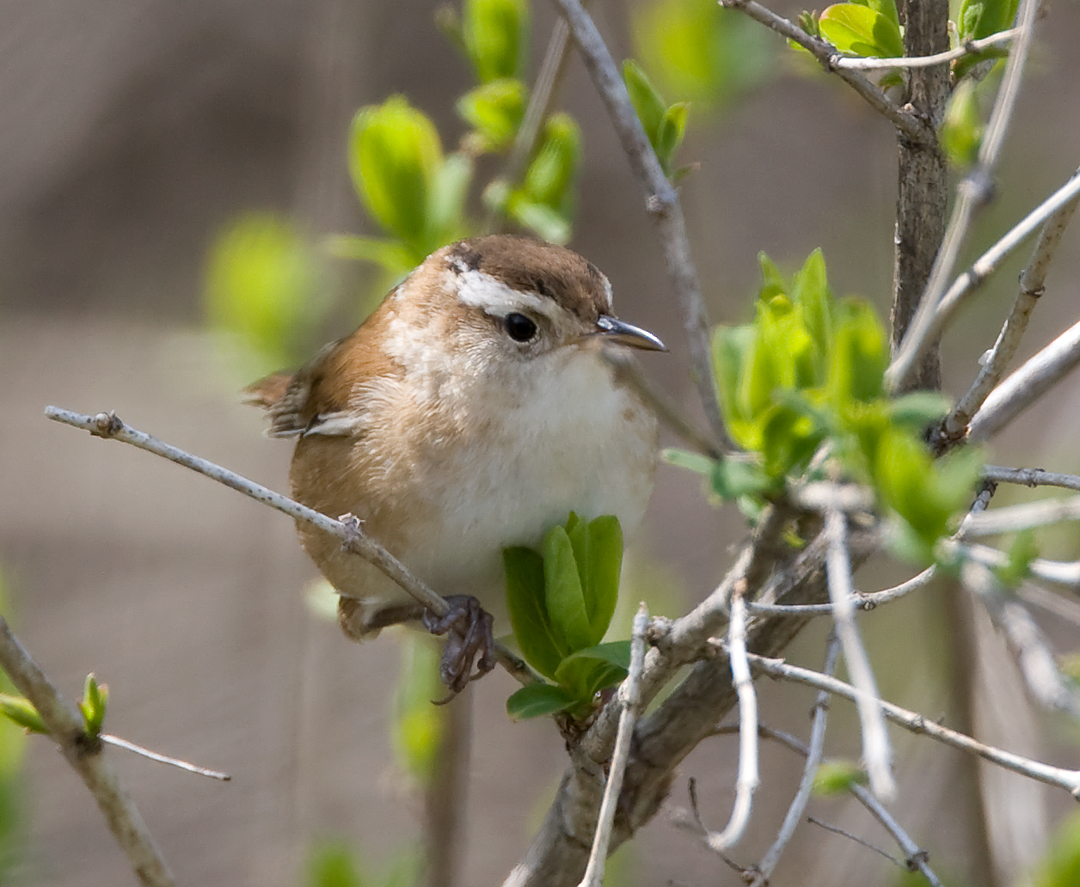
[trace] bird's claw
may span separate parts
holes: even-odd
[[[468,683],[492,670],[495,666],[494,651],[493,617],[481,608],[478,600],[470,595],[453,595],[446,598],[451,610],[442,618],[426,609],[420,620],[427,630],[436,635],[448,635],[440,664],[440,678],[451,691],[449,696],[436,704],[444,704],[464,689]]]

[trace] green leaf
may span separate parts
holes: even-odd
[[[542,204],[567,214],[570,208],[573,188],[581,153],[580,132],[576,122],[568,115],[560,113],[551,116],[546,122],[540,147],[525,173],[522,185],[522,193],[529,201]]]
[[[323,318],[326,305],[318,262],[311,247],[288,219],[269,213],[250,213],[233,220],[216,238],[211,248],[205,275],[204,297],[206,311],[213,328],[236,337],[262,360],[254,372],[271,370],[298,362],[311,344],[310,339]]]
[[[548,684],[537,683],[523,687],[509,697],[506,704],[507,713],[513,720],[523,720],[553,714],[567,709],[581,702],[565,688]]]
[[[821,35],[841,52],[866,57],[892,58],[904,56],[903,43],[898,25],[886,16],[874,9],[854,3],[842,3],[828,7],[821,15],[818,22]]]
[[[856,762],[847,760],[833,760],[821,763],[815,773],[813,783],[813,792],[820,796],[828,796],[847,791],[854,785],[867,783],[865,771]]]
[[[430,252],[446,244],[462,239],[467,233],[464,218],[469,187],[473,172],[473,159],[464,152],[455,152],[447,156],[433,178],[426,215],[427,220],[425,249]]]
[[[83,716],[85,732],[92,737],[96,737],[100,733],[106,711],[108,695],[108,689],[106,685],[99,685],[91,672],[85,679],[83,699],[79,703],[79,709]]]
[[[758,259],[763,281],[759,294],[760,299],[767,301],[778,295],[786,295],[788,288],[778,267],[764,252],[759,252]]]
[[[717,460],[702,454],[677,448],[664,448],[660,454],[661,460],[676,467],[709,477],[712,476]]]
[[[977,91],[978,84],[971,78],[961,79],[950,96],[940,134],[941,145],[951,165],[956,168],[966,168],[975,162],[985,129],[981,114]]]
[[[826,267],[822,250],[818,248],[813,251],[792,281],[791,292],[791,300],[801,308],[801,319],[815,347],[815,352],[821,363],[832,345],[832,328],[831,307],[833,298],[828,286]],[[816,366],[815,373],[820,379],[822,369]]]
[[[0,693],[0,713],[19,726],[31,732],[48,735],[50,731],[31,702],[23,697]]]
[[[580,658],[573,655],[562,662],[557,673],[558,684],[566,689],[573,695],[578,706],[585,707],[591,704],[596,693],[605,688],[617,685],[626,677],[626,669],[601,659],[590,657]]]
[[[569,241],[572,233],[570,221],[557,210],[545,204],[526,199],[514,194],[505,206],[505,214],[521,226],[530,230],[548,242],[563,245]]]
[[[351,127],[349,149],[349,169],[355,187],[369,213],[387,231],[398,236],[423,258],[429,245],[424,237],[429,223],[426,217],[435,178],[443,162],[442,147],[437,131],[429,119],[400,96],[394,96],[381,105],[366,106],[357,113]]]
[[[574,661],[596,661],[608,664],[625,671],[629,669],[632,643],[628,640],[603,643],[577,651],[566,658],[563,663]]]
[[[873,307],[868,303],[855,300],[845,300],[841,305],[832,344],[828,351],[829,369],[829,392],[834,408],[842,414],[849,412],[855,402],[869,402],[884,395],[883,376],[889,361],[889,347],[886,333]]]
[[[960,42],[987,37],[1011,27],[1015,20],[1018,7],[1018,0],[963,0],[958,13],[957,22]]]
[[[951,406],[951,399],[939,392],[927,391],[915,391],[888,402],[888,415],[892,422],[901,427],[920,433],[931,423],[941,420],[948,412]]]
[[[596,518],[587,525],[589,558],[588,565],[583,581],[586,605],[593,644],[599,644],[606,634],[615,610],[619,591],[624,543],[621,527],[617,518],[610,515]]]
[[[457,112],[475,131],[472,143],[480,152],[500,152],[511,146],[523,119],[527,100],[527,89],[522,80],[503,78],[482,84],[459,98],[456,104]]]
[[[585,605],[584,594],[571,540],[566,530],[561,526],[557,526],[548,533],[543,542],[544,589],[546,609],[553,636],[561,649],[571,652],[593,645],[587,609]]]
[[[1038,557],[1039,551],[1033,530],[1029,529],[1018,533],[1012,543],[1007,553],[1008,557],[1007,563],[994,569],[995,573],[1005,587],[1016,587],[1022,581],[1029,576],[1031,563]]]
[[[776,70],[774,48],[765,31],[753,22],[721,11],[714,0],[653,0],[631,6],[631,23],[635,54],[668,94],[693,102],[697,108],[714,109],[774,75]]]
[[[542,674],[553,679],[558,666],[567,650],[559,646],[552,632],[545,609],[544,570],[542,559],[538,553],[528,548],[516,547],[504,549],[503,558],[506,576],[508,610],[514,634],[522,653],[528,662]]]
[[[671,106],[665,111],[656,136],[655,150],[665,173],[671,178],[674,156],[684,138],[687,124],[689,109],[689,104],[685,102],[679,102]]]
[[[462,38],[468,55],[473,64],[477,78],[482,84],[503,78],[521,78],[525,72],[529,34],[529,8],[526,0],[465,0],[463,9]]]
[[[775,483],[765,472],[759,464],[741,459],[725,458],[715,462],[711,478],[711,487],[716,494],[725,501],[738,499],[745,496],[759,496],[775,488]]]
[[[622,74],[631,101],[648,139],[655,150],[657,145],[657,138],[667,105],[642,68],[632,58],[623,61]]]

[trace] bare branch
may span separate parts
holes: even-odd
[[[993,347],[984,360],[976,380],[942,423],[941,434],[947,441],[962,435],[972,417],[1001,378],[1006,368],[1015,354],[1031,313],[1044,291],[1045,276],[1066,228],[1080,201],[1080,194],[1057,209],[1045,222],[1028,265],[1020,276],[1020,287],[1012,308]]]
[[[1080,476],[1053,472],[1035,468],[1011,468],[989,465],[985,465],[983,471],[983,478],[999,483],[1011,483],[1034,487],[1042,485],[1071,489],[1080,491]]]
[[[794,834],[811,795],[817,770],[822,757],[828,709],[828,693],[820,691],[815,701],[809,747],[806,751],[806,760],[800,784],[787,812],[776,839],[755,867],[757,873],[749,887],[765,887],[779,862],[781,856]],[[827,645],[825,663],[822,670],[825,675],[832,675],[839,651],[838,639],[833,634]]]
[[[870,850],[888,860],[901,869],[907,868],[904,862],[894,857],[886,851],[867,840],[853,833],[838,826],[827,823],[811,815],[807,821],[828,831],[852,841]]]
[[[604,864],[608,853],[615,813],[630,752],[633,730],[640,708],[640,681],[644,665],[645,637],[648,626],[648,609],[642,601],[633,621],[630,664],[627,677],[620,687],[618,697],[622,707],[617,734],[589,861],[579,887],[601,887],[604,874]]]
[[[733,685],[737,693],[739,710],[739,759],[733,808],[728,824],[721,833],[709,832],[706,837],[707,845],[716,852],[722,853],[734,846],[744,835],[752,808],[753,796],[759,784],[757,699],[747,657],[746,640],[746,609],[741,592],[737,588],[732,596],[728,640],[728,648]]]
[[[980,149],[976,165],[958,186],[958,196],[926,286],[914,316],[905,331],[902,342],[891,365],[886,373],[886,385],[893,390],[903,390],[925,349],[935,342],[942,326],[939,305],[975,212],[989,200],[992,194],[992,175],[1017,96],[1032,37],[1039,0],[1021,0],[1017,27],[1020,32],[1011,50],[1003,77]]]
[[[853,591],[852,596],[854,607],[860,610],[870,610],[880,605],[901,597],[928,584],[936,574],[935,567],[929,567],[910,579],[893,587],[870,593]],[[782,605],[764,604],[750,601],[747,606],[754,612],[769,615],[825,615],[834,613],[834,604]]]
[[[683,215],[677,192],[665,175],[634,110],[619,72],[598,30],[578,0],[554,0],[567,22],[586,67],[606,108],[635,174],[645,190],[647,207],[659,230],[669,276],[680,304],[691,357],[694,381],[715,440],[727,445],[728,440],[722,421],[713,377],[707,317],[698,277],[692,258]]]
[[[222,781],[231,781],[231,776],[223,772],[202,767],[180,759],[158,753],[119,737],[108,734],[101,734],[99,738],[103,742],[134,753],[145,758],[196,774]]]
[[[898,68],[922,68],[948,63],[968,55],[975,55],[995,46],[1012,40],[1019,32],[1019,28],[1012,28],[981,39],[971,40],[954,49],[937,53],[915,57],[882,58],[876,57],[835,57],[831,66],[838,69],[870,71]]]
[[[895,797],[896,787],[892,772],[892,754],[881,708],[881,703],[872,669],[855,624],[850,564],[846,542],[847,530],[845,516],[840,511],[826,512],[824,532],[828,542],[826,561],[828,586],[837,633],[841,643],[848,671],[857,690],[856,700],[862,730],[863,756],[873,793],[879,800],[888,801]]]
[[[965,538],[1017,532],[1063,521],[1080,520],[1080,496],[1071,496],[1063,499],[1047,499],[1000,508],[977,515],[973,515],[965,527]]]
[[[980,442],[994,435],[1072,370],[1080,360],[1080,323],[1077,323],[1022,365],[994,390],[987,398],[968,426],[967,441]],[[1080,175],[1076,181],[1080,187]]]
[[[1014,598],[1006,595],[1000,583],[988,567],[973,561],[966,561],[960,570],[961,581],[984,605],[995,626],[1002,632],[1015,659],[1030,693],[1042,705],[1050,709],[1067,712],[1075,717],[1080,715],[1080,702],[1058,669],[1054,655],[1047,640],[1023,604]]]
[[[155,454],[194,471],[298,520],[308,523],[341,540],[344,549],[363,558],[379,569],[425,607],[441,617],[449,612],[449,605],[377,542],[363,531],[359,522],[350,516],[340,520],[335,520],[276,492],[224,468],[157,439],[129,426],[112,413],[100,413],[94,416],[79,414],[50,405],[45,411],[47,418],[90,432],[93,436],[121,441]],[[496,656],[507,671],[524,685],[536,680],[528,666],[501,644],[496,643]]]
[[[1066,789],[1080,800],[1080,771],[1059,768],[990,746],[924,718],[921,714],[904,709],[892,703],[881,701],[881,708],[886,717],[911,732],[927,736],[959,750],[974,754],[1001,767],[1055,787]],[[826,690],[832,694],[856,701],[860,693],[851,685],[811,670],[788,664],[780,660],[750,654],[751,665],[758,670],[775,677]]]
[[[887,386],[895,388],[906,378],[926,342],[936,338],[961,304],[980,287],[1004,259],[1041,225],[1080,195],[1080,175],[1074,173],[1066,183],[1030,213],[979,258],[969,269],[959,276],[950,288],[931,309],[923,310],[927,302],[923,300],[897,355],[888,369],[885,377]]]
[[[836,67],[835,62],[842,57],[830,43],[809,34],[800,27],[753,0],[719,0],[721,7],[739,11],[806,49],[821,63],[826,70],[832,71],[860,95],[872,108],[894,124],[905,137],[920,143],[932,143],[934,139],[933,129],[917,115],[900,107],[889,99],[882,90],[856,71]]]
[[[154,840],[134,803],[120,785],[114,769],[104,757],[102,742],[84,732],[83,722],[63,699],[55,687],[15,636],[4,618],[0,615],[0,665],[23,695],[33,704],[65,758],[82,779],[94,797],[114,837],[127,857],[136,875],[145,887],[174,887],[175,881]]]
[[[1062,562],[1037,558],[1029,564],[1029,570],[1032,576],[1040,580],[1067,587],[1075,591],[1080,585],[1080,561]],[[973,544],[959,546],[961,555],[992,567],[1005,566],[1010,558],[1006,553],[989,546]]]

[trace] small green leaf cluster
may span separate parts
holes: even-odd
[[[1013,26],[1018,11],[1018,0],[963,0],[957,14],[957,20],[950,30],[956,33],[955,45],[963,45],[969,41],[984,38],[1000,32]],[[965,56],[957,60],[953,66],[954,77],[958,80],[985,61],[1003,57],[1008,53],[1003,46],[997,46],[978,54]]]
[[[523,121],[530,91],[522,79],[526,66],[530,15],[527,0],[465,0],[460,18],[452,13],[442,15],[442,26],[467,58],[479,83],[456,102],[457,113],[471,128],[456,151],[445,152],[435,124],[401,95],[361,109],[353,120],[349,146],[349,167],[354,186],[365,208],[387,235],[380,238],[342,237],[334,240],[335,253],[377,263],[392,275],[401,276],[439,247],[474,232],[466,211],[477,155],[509,152]],[[519,183],[495,179],[482,192],[487,208],[551,241],[565,243],[570,237],[574,185],[581,152],[578,126],[568,115],[556,113],[544,122],[538,142]]]
[[[629,96],[654,151],[666,176],[671,178],[676,174],[673,169],[674,154],[682,143],[685,133],[689,106],[688,102],[678,102],[669,106],[638,64],[630,59],[623,62],[623,77]]]
[[[87,735],[92,738],[97,738],[100,734],[106,711],[108,696],[108,686],[103,684],[99,685],[94,674],[90,672],[85,679],[83,699],[79,703],[79,709],[84,719],[84,729]]]
[[[325,291],[314,249],[289,220],[275,213],[247,213],[236,219],[216,238],[209,255],[205,272],[204,301],[211,327],[238,339],[249,350],[254,373],[242,366],[248,376],[273,367],[291,365],[303,357],[322,314],[325,301],[320,295]]]
[[[904,45],[895,0],[852,0],[827,7],[820,15],[805,12],[799,17],[800,24],[809,34],[823,38],[831,43],[842,53],[858,57],[894,58],[904,56]],[[959,7],[955,22],[949,21],[950,42],[954,48],[1005,30],[1012,26],[1017,12],[1018,0],[963,0]],[[1007,50],[999,45],[976,54],[968,54],[952,62],[953,82],[959,85],[965,74],[982,70],[983,63],[1007,55]],[[883,76],[880,83],[885,86],[900,85],[904,80],[895,69]]]
[[[855,2],[841,3],[827,7],[818,18],[818,33],[843,53],[863,57],[894,58],[903,56],[904,48],[895,0],[855,0]]]
[[[631,19],[634,53],[666,92],[694,104],[696,110],[716,112],[741,93],[761,83],[775,73],[774,45],[766,31],[745,16],[725,13],[714,0],[651,0],[631,6]]]
[[[835,298],[828,285],[824,257],[816,250],[789,282],[766,256],[759,257],[764,280],[756,304],[756,319],[750,324],[716,329],[713,342],[714,367],[726,426],[733,441],[751,456],[718,460],[676,454],[673,461],[708,475],[713,492],[724,499],[736,499],[750,515],[782,493],[789,478],[803,476],[823,444],[849,475],[873,488],[882,506],[898,518],[898,541],[904,553],[921,560],[931,560],[934,543],[947,532],[951,518],[969,496],[982,465],[977,451],[962,451],[935,461],[921,437],[924,428],[947,410],[947,403],[937,394],[918,392],[893,400],[886,396],[882,378],[889,359],[887,335],[871,304],[861,300]]]
[[[572,512],[565,525],[555,527],[544,538],[540,552],[522,546],[504,549],[508,608],[514,634],[525,660],[553,683],[537,683],[518,690],[507,702],[507,711],[514,719],[531,718],[568,710],[573,716],[588,711],[597,692],[620,682],[625,676],[629,658],[629,642],[602,643],[614,613],[618,593],[623,547],[622,531],[615,516],[603,516],[587,523]]]
[[[87,675],[84,686],[84,694],[78,705],[84,720],[83,730],[89,738],[97,738],[100,734],[106,712],[108,697],[108,686],[97,682],[93,673]],[[28,732],[48,735],[50,731],[33,704],[26,698],[5,693],[0,693],[0,714]]]

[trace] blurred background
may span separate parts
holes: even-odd
[[[107,731],[233,775],[224,785],[118,753],[111,756],[182,884],[299,885],[314,841],[339,838],[381,867],[417,838],[419,802],[400,777],[389,733],[400,654],[393,634],[356,646],[304,604],[304,587],[315,577],[286,518],[156,458],[45,421],[47,403],[89,413],[112,408],[137,427],[278,489],[286,489],[289,444],[265,439],[257,412],[240,404],[241,387],[264,371],[211,332],[204,301],[215,243],[246,212],[274,212],[312,243],[331,233],[373,233],[350,182],[344,148],[356,108],[401,92],[433,118],[448,149],[464,132],[453,103],[471,84],[469,68],[434,23],[436,4],[427,0],[224,0],[188,3],[49,0],[32,4],[0,0],[0,453],[0,566],[6,610],[23,642],[71,700],[91,670],[112,687]],[[758,280],[757,252],[763,250],[790,272],[821,245],[836,293],[864,295],[888,311],[896,164],[893,132],[850,92],[816,73],[773,35],[725,18],[726,49],[694,103],[680,162],[698,165],[680,186],[713,323],[746,320]],[[674,353],[647,358],[646,373],[694,412],[680,321],[640,192],[579,62],[573,58],[560,100],[583,128],[583,151],[572,245],[609,274],[620,315],[661,335]],[[511,723],[502,710],[513,681],[499,671],[477,684],[464,884],[498,884],[523,852],[565,765],[564,746],[551,721]],[[1069,176],[1080,159],[1080,8],[1059,2],[1042,24],[998,177],[998,198],[975,227],[972,256]],[[655,612],[676,616],[713,589],[744,529],[737,511],[709,506],[695,476],[661,465],[651,509],[630,553],[632,602],[647,594]],[[46,739],[28,742],[22,795],[26,842],[13,876],[19,884],[77,887],[134,883],[92,800]],[[972,883],[985,861],[961,757],[895,731],[901,789],[895,812],[952,884]],[[950,713],[947,633],[939,594],[932,591],[861,618],[884,696],[936,718]],[[1080,472],[1080,379],[1072,378],[997,441],[993,461]],[[851,842],[805,825],[773,881],[778,884],[895,883],[898,869]],[[740,880],[660,814],[643,832],[618,883],[736,883]],[[1023,255],[996,278],[947,336],[946,389],[962,393],[1012,297]],[[354,328],[383,280],[369,265],[325,260],[317,270],[318,290],[336,298],[306,329],[309,350]],[[1080,240],[1069,231],[1025,341],[1025,357],[1077,319]],[[752,833],[735,856],[749,864],[769,845],[797,782],[802,762],[767,745]],[[701,747],[680,770],[696,777],[706,821],[720,828],[732,801],[736,742],[719,738]],[[1080,766],[1076,727],[1018,708],[1006,720],[1032,728],[1002,741],[1062,765]],[[616,59],[643,55],[639,36],[658,26],[644,3],[597,3],[595,13]],[[763,721],[805,734],[812,694],[772,683],[763,690]],[[842,800],[817,801],[817,815],[888,845],[865,815]],[[1069,798],[1036,789],[1034,850],[1070,808]],[[859,756],[853,713],[837,704],[829,754]],[[547,3],[533,8],[533,73],[555,20]],[[900,567],[871,564],[858,578],[869,591],[907,577]],[[815,668],[825,625],[813,625],[791,655]],[[1061,647],[1076,646],[1077,630],[1055,617],[1044,624]],[[1076,558],[1079,539],[1062,531],[1051,540],[1055,556]],[[685,779],[678,779],[672,802],[686,804]],[[693,86],[666,82],[669,101]],[[793,17],[801,8],[785,2],[774,8]]]

